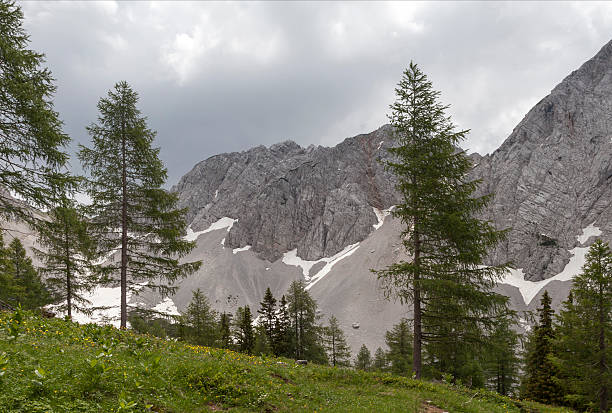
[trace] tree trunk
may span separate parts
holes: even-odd
[[[68,224],[65,220],[64,236],[65,248],[66,270],[66,283],[67,305],[67,315],[69,320],[72,320],[72,294],[71,287],[70,256],[69,249],[68,228]]]
[[[413,330],[413,372],[416,379],[420,379],[422,366],[421,357],[422,333],[421,293],[419,284],[420,276],[420,256],[421,250],[420,235],[417,228],[417,221],[415,218],[414,229],[414,243],[415,247],[414,260],[415,272],[414,270],[413,291],[413,317],[414,323]]]
[[[121,265],[120,286],[121,292],[120,315],[120,329],[126,329],[127,323],[127,189],[126,156],[126,148],[125,125],[122,120],[121,134],[122,132],[122,208],[121,223],[122,227],[121,248]]]
[[[605,318],[602,287],[600,284],[600,292],[599,331],[599,340],[600,360],[599,365],[601,377],[602,379],[599,391],[600,400],[599,412],[608,412],[608,390],[605,378],[608,367],[607,365],[606,354],[607,348],[605,340]]]

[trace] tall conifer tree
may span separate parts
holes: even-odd
[[[385,340],[389,349],[386,355],[385,360],[389,365],[392,373],[400,375],[410,375],[410,372],[412,365],[413,350],[412,345],[413,341],[408,320],[403,317],[398,324],[394,325],[392,329],[385,334]]]
[[[293,356],[297,359],[301,359],[305,358],[315,362],[326,363],[326,356],[324,350],[320,343],[320,329],[317,324],[316,303],[305,288],[305,284],[301,280],[292,282],[287,293],[287,311],[291,324],[290,328],[291,344],[293,352]]]
[[[16,195],[30,205],[40,208],[51,208],[57,200],[57,188],[63,185],[71,185],[75,183],[65,169],[68,157],[63,148],[70,142],[69,137],[61,131],[62,123],[53,107],[52,98],[56,88],[50,71],[43,67],[44,55],[29,49],[29,37],[22,26],[23,14],[20,8],[12,1],[0,1],[0,213],[3,217],[12,216],[23,218],[32,223],[40,222],[22,202],[15,202],[10,193]]]
[[[239,351],[251,354],[255,345],[255,333],[253,327],[253,323],[252,314],[249,306],[245,305],[244,307],[239,307],[234,318],[235,328],[235,336],[237,345]]]
[[[538,321],[531,332],[527,346],[525,373],[522,384],[521,396],[526,398],[544,403],[553,404],[558,404],[561,400],[561,390],[557,379],[558,371],[553,361],[553,356],[555,333],[553,326],[553,313],[550,296],[546,290],[541,298],[541,305],[538,309]]]
[[[445,113],[447,107],[438,102],[439,95],[425,75],[414,63],[410,63],[396,89],[397,101],[391,105],[390,119],[396,145],[389,149],[392,158],[384,164],[398,177],[398,189],[404,197],[392,213],[404,222],[404,245],[413,258],[411,262],[401,262],[377,272],[388,295],[397,297],[403,302],[411,302],[413,309],[413,370],[417,379],[421,377],[423,344],[443,341],[450,325],[457,328],[450,339],[465,342],[477,342],[482,340],[482,330],[485,325],[492,326],[491,315],[498,310],[503,311],[508,299],[491,292],[497,278],[507,270],[507,265],[487,266],[482,264],[489,250],[505,237],[505,233],[495,230],[490,224],[474,217],[488,204],[490,196],[474,197],[479,181],[470,181],[468,174],[473,165],[465,153],[456,148],[469,131],[458,131]]]
[[[354,362],[355,368],[360,370],[369,371],[372,366],[372,359],[371,354],[369,350],[365,344],[363,344],[360,349],[358,353]]]
[[[183,322],[186,326],[185,333],[187,340],[195,344],[207,346],[212,346],[217,342],[219,334],[216,311],[212,309],[207,298],[199,288],[192,292],[192,299],[181,317]]]
[[[275,333],[275,326],[277,322],[276,305],[276,300],[271,292],[270,288],[268,287],[265,292],[264,297],[260,305],[261,308],[257,311],[260,315],[259,324],[263,326],[267,340],[270,346],[273,346]]]
[[[93,142],[92,148],[81,146],[79,157],[90,176],[87,194],[92,198],[91,213],[94,217],[92,226],[100,238],[101,251],[109,253],[118,248],[121,254],[119,264],[107,263],[104,268],[106,272],[119,278],[121,290],[121,327],[125,329],[127,318],[127,290],[138,293],[139,289],[133,286],[135,282],[146,283],[145,287],[156,290],[165,295],[173,291],[170,283],[197,270],[202,262],[179,263],[179,259],[191,251],[196,244],[183,239],[185,232],[184,210],[176,209],[178,199],[176,194],[168,192],[162,188],[168,175],[159,157],[159,148],[151,147],[156,133],[147,128],[146,120],[137,108],[138,96],[126,82],[119,82],[98,104],[99,115],[98,121],[87,128]]]
[[[612,384],[612,373],[609,366],[612,355],[612,293],[612,254],[608,244],[598,240],[591,245],[586,256],[586,262],[580,274],[574,278],[570,297],[565,303],[558,319],[555,352],[559,361],[559,377],[562,384],[565,401],[583,411],[590,405],[597,406],[598,412],[607,412],[609,408],[609,401]]]

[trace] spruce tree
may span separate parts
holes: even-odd
[[[109,253],[118,249],[121,255],[119,264],[107,263],[104,267],[105,272],[119,278],[121,291],[121,328],[125,328],[127,319],[127,290],[137,294],[142,287],[157,290],[164,296],[174,291],[171,283],[197,270],[202,262],[179,263],[179,259],[191,251],[196,244],[183,239],[185,232],[184,210],[176,209],[178,199],[177,194],[168,192],[162,188],[168,175],[159,157],[159,148],[151,147],[156,133],[147,128],[146,120],[137,108],[138,96],[126,82],[119,82],[98,104],[99,115],[98,121],[87,128],[93,142],[92,148],[81,146],[79,157],[89,175],[88,193],[92,200],[90,212],[93,217],[92,228],[99,237],[102,253]],[[139,287],[133,288],[138,281]]]
[[[354,364],[355,368],[359,370],[369,371],[372,366],[372,359],[371,354],[369,350],[365,344],[363,344],[360,349],[355,359]]]
[[[245,307],[239,307],[234,318],[234,334],[238,350],[245,353],[251,354],[254,348],[255,342],[252,314],[248,305],[243,306]]]
[[[525,398],[549,404],[558,404],[561,400],[561,390],[556,379],[558,372],[553,361],[553,356],[555,333],[553,327],[553,311],[551,305],[551,298],[546,290],[541,298],[541,305],[538,309],[538,321],[531,332],[527,346],[525,373],[522,384],[521,396]]]
[[[68,318],[72,318],[73,308],[86,314],[91,310],[87,307],[92,303],[83,297],[82,293],[91,290],[97,286],[98,280],[92,266],[93,261],[96,257],[96,245],[90,235],[87,220],[82,210],[71,201],[64,199],[63,204],[49,211],[49,219],[41,223],[40,228],[38,242],[44,249],[33,249],[44,264],[40,271],[44,275],[55,302],[59,302],[57,309],[66,313]]]
[[[272,348],[273,346],[273,351],[276,356],[293,357],[294,353],[291,346],[292,338],[291,322],[288,310],[288,305],[284,294],[279,301],[278,312],[275,322]]]
[[[260,315],[259,319],[259,323],[264,329],[267,338],[267,342],[272,346],[274,342],[275,330],[275,326],[277,323],[276,304],[276,300],[271,292],[270,288],[268,287],[265,292],[263,300],[260,304],[260,309],[257,311]]]
[[[0,6],[0,214],[5,219],[11,216],[25,219],[31,223],[41,222],[26,205],[44,209],[53,207],[57,199],[58,187],[67,185],[71,186],[75,183],[66,171],[68,156],[63,148],[71,141],[68,136],[62,132],[62,123],[54,110],[52,100],[56,88],[50,71],[44,67],[44,55],[29,49],[29,37],[22,26],[23,14],[20,8],[12,1],[1,1]],[[25,203],[15,201],[11,194],[25,201]]]
[[[198,345],[211,346],[215,345],[218,339],[217,320],[217,313],[211,307],[207,298],[199,288],[192,292],[192,299],[185,311],[182,315],[183,323],[187,326],[186,331],[186,339],[191,342]]]
[[[268,334],[263,324],[258,324],[254,329],[254,335],[253,354],[259,356],[264,356],[272,354],[272,347],[270,342]]]
[[[388,365],[386,353],[385,352],[382,348],[378,347],[376,351],[375,352],[373,363],[373,368],[378,371],[384,371],[386,370]]]
[[[232,320],[232,314],[224,312],[219,316],[219,330],[218,347],[226,349],[229,349],[233,347],[233,343],[231,330]]]
[[[612,255],[608,243],[597,240],[590,247],[581,273],[573,279],[573,288],[557,320],[557,339],[555,343],[555,351],[559,369],[558,376],[563,387],[564,401],[581,410],[585,410],[590,406],[595,407],[600,412],[608,412],[610,392],[612,384],[612,374],[609,367],[609,361],[612,356],[612,347],[609,343],[612,339]]]
[[[350,365],[350,359],[351,355],[349,346],[347,345],[345,336],[340,326],[336,317],[333,314],[328,321],[329,325],[324,327],[322,330],[323,347],[325,348],[329,362],[333,366],[346,366]]]
[[[423,344],[443,341],[450,325],[456,329],[450,340],[477,343],[483,340],[484,330],[493,326],[496,313],[505,311],[508,299],[492,292],[495,282],[508,268],[507,264],[492,266],[482,265],[490,249],[505,237],[505,232],[495,230],[490,224],[475,217],[489,202],[491,195],[480,197],[473,196],[480,181],[470,181],[468,174],[473,165],[465,153],[457,148],[468,132],[464,130],[458,131],[445,113],[447,107],[438,102],[439,95],[423,72],[411,61],[409,68],[405,70],[396,90],[397,100],[391,106],[390,120],[396,145],[389,149],[391,157],[384,165],[398,177],[398,189],[403,197],[392,213],[405,224],[403,245],[412,256],[412,261],[396,263],[377,273],[387,295],[399,298],[402,303],[413,302],[413,369],[416,379],[421,377]]]
[[[413,354],[412,343],[413,341],[408,320],[403,317],[398,324],[394,325],[392,329],[385,334],[385,340],[388,347],[388,350],[385,358],[390,367],[390,371],[395,374],[409,376],[412,366],[412,358]]]
[[[509,395],[513,390],[518,380],[520,368],[520,360],[517,352],[519,344],[519,336],[512,328],[514,321],[509,318],[500,320],[493,332],[489,337],[489,344],[485,357],[485,365],[489,383],[491,388],[502,395]]]

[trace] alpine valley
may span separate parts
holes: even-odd
[[[386,150],[392,143],[390,126],[383,126],[373,132],[348,138],[334,147],[311,146],[306,149],[289,140],[269,147],[259,146],[243,152],[220,154],[200,162],[171,189],[179,194],[181,207],[188,208],[188,239],[197,240],[197,246],[185,260],[202,260],[201,270],[179,282],[175,296],[163,298],[145,291],[130,298],[130,303],[168,313],[184,310],[195,289],[200,288],[218,311],[232,311],[245,304],[256,310],[268,285],[276,297],[283,295],[293,280],[304,279],[324,318],[335,314],[355,355],[363,343],[373,350],[384,345],[384,333],[403,317],[410,317],[409,307],[385,298],[371,269],[380,269],[408,257],[401,242],[402,223],[390,214],[399,197],[393,177],[378,160],[389,155]],[[511,228],[507,240],[490,255],[491,262],[512,261],[515,267],[496,287],[511,298],[511,306],[520,312],[535,309],[544,290],[550,293],[555,308],[566,298],[573,276],[580,271],[589,245],[598,237],[612,241],[612,42],[570,75],[534,106],[495,153],[484,156],[472,154],[474,179],[481,179],[480,194],[496,194],[484,216],[500,228]],[[99,288],[92,296],[96,305],[118,304],[119,288]],[[95,322],[118,314],[116,307],[92,315]],[[13,233],[22,239],[27,234]]]

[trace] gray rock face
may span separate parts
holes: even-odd
[[[218,155],[197,164],[173,189],[179,193],[181,206],[189,208],[188,221],[194,231],[206,229],[210,224],[225,216],[238,219],[225,240],[227,247],[237,248],[249,245],[262,258],[275,262],[286,251],[296,248],[299,257],[310,260],[334,255],[348,245],[363,240],[378,221],[372,207],[383,209],[396,204],[397,198],[392,177],[376,159],[386,153],[385,149],[389,144],[387,125],[372,133],[350,138],[333,148],[317,147],[302,148],[291,140],[267,148],[260,146],[244,152]]]
[[[303,277],[303,269],[281,259],[285,253],[296,248],[299,259],[314,261],[332,256],[351,244],[360,243],[353,253],[333,262],[332,268],[325,269],[330,261],[322,260],[309,267],[310,290],[325,316],[336,315],[347,335],[354,353],[363,342],[373,351],[378,346],[384,346],[384,333],[403,316],[410,316],[409,308],[384,299],[370,268],[379,269],[406,257],[401,244],[401,222],[388,216],[383,226],[376,230],[371,226],[378,222],[373,208],[386,209],[398,202],[394,179],[375,159],[388,155],[385,150],[391,143],[389,126],[385,126],[374,132],[347,139],[334,148],[313,147],[303,148],[290,141],[269,147],[258,147],[245,152],[219,155],[199,163],[173,189],[178,192],[182,206],[189,208],[189,222],[194,231],[204,230],[223,216],[238,219],[229,232],[218,230],[201,235],[190,259],[204,259],[204,264],[199,271],[180,283],[179,293],[173,298],[180,310],[187,304],[192,290],[199,287],[216,303],[221,303],[228,294],[238,295],[237,302],[257,307],[268,284],[276,296],[283,294],[291,280]],[[579,69],[571,74],[529,112],[499,149],[489,155],[470,154],[475,166],[471,176],[482,179],[480,194],[495,193],[489,209],[482,214],[499,228],[511,228],[507,241],[492,252],[490,259],[495,262],[512,261],[531,282],[546,279],[563,272],[575,274],[579,269],[574,248],[588,246],[595,238],[577,239],[590,224],[600,229],[603,240],[612,241],[612,41]],[[552,294],[554,307],[564,300],[571,285],[571,276],[540,283],[510,280],[496,288],[510,297],[511,306],[519,312],[537,307],[544,287]],[[245,252],[230,251],[248,245],[253,248]],[[351,327],[354,322],[361,324],[357,331]]]
[[[482,192],[495,192],[495,199],[486,215],[500,228],[512,228],[507,242],[493,253],[495,261],[510,260],[526,274],[525,278],[533,281],[548,278],[560,272],[569,260],[571,249],[578,245],[576,234],[593,222],[603,231],[602,237],[608,241],[612,232],[612,142],[612,42],[609,42],[597,55],[567,77],[528,113],[498,150],[492,154],[478,159],[474,174],[483,179]]]

